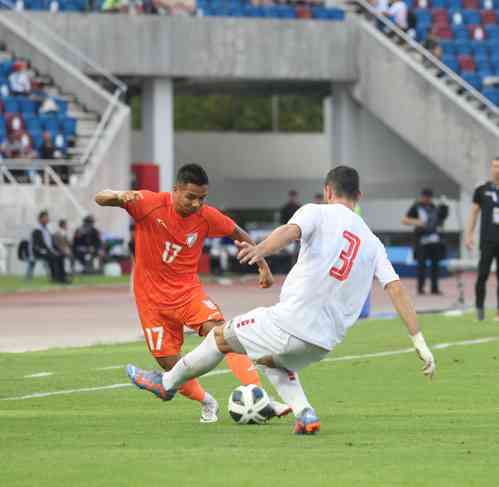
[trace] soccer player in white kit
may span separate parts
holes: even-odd
[[[419,329],[414,307],[387,257],[385,248],[354,209],[360,196],[359,175],[355,169],[345,166],[338,166],[327,174],[324,190],[325,204],[308,204],[299,209],[286,225],[280,227],[258,245],[239,243],[239,261],[254,264],[298,239],[301,245],[298,260],[284,282],[278,304],[273,306],[258,308],[215,328],[198,347],[181,359],[172,370],[154,377],[149,390],[164,400],[172,400],[177,389],[187,380],[202,375],[218,365],[226,352],[245,353],[262,367],[269,380],[296,416],[295,434],[313,434],[319,430],[320,423],[301,386],[297,372],[311,363],[320,361],[342,341],[347,331],[357,320],[375,277],[379,280],[406,325],[418,355],[424,363],[423,374],[433,376],[436,368],[434,359]]]

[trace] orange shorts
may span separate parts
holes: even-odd
[[[222,321],[224,318],[219,308],[207,295],[203,290],[200,290],[191,301],[181,308],[171,309],[159,309],[151,306],[143,305],[138,306],[138,311],[147,345],[151,353],[155,357],[161,357],[179,354],[184,341],[184,325],[200,333],[200,328],[205,322],[212,321]]]

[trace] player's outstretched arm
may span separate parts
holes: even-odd
[[[385,287],[385,290],[388,294],[395,308],[407,327],[417,353],[424,363],[423,370],[424,374],[431,377],[435,374],[436,367],[434,358],[426,343],[423,335],[418,326],[416,312],[412,302],[407,292],[399,280],[388,283]]]
[[[96,203],[101,206],[122,207],[129,202],[138,200],[143,198],[143,194],[138,191],[115,191],[108,189],[96,193],[95,199]]]
[[[268,288],[272,286],[274,282],[274,278],[271,271],[269,265],[263,258],[258,264],[259,270],[259,283],[262,288]],[[236,244],[244,242],[251,246],[255,246],[255,242],[253,240],[245,230],[240,227],[236,225],[236,227],[233,233],[230,237]]]
[[[257,245],[251,245],[248,243],[236,242],[239,248],[238,259],[241,263],[246,263],[252,265],[261,261],[266,257],[279,251],[284,248],[292,242],[301,239],[301,230],[299,226],[295,224],[287,224],[277,228],[265,239]]]

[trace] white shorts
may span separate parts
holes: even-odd
[[[277,366],[293,371],[298,371],[310,364],[322,360],[328,354],[327,350],[306,342],[288,333],[276,325],[269,318],[269,309],[261,307],[235,318],[227,323],[224,334],[226,341],[236,353],[245,353],[255,361],[262,358],[271,356]]]

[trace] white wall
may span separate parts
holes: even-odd
[[[288,190],[292,188],[300,191],[300,200],[304,203],[311,201],[315,192],[321,192],[324,176],[331,167],[329,138],[323,134],[258,134],[217,132],[176,132],[175,137],[175,154],[177,165],[192,162],[200,163],[207,169],[211,180],[210,203],[223,208],[278,208],[286,199]],[[364,193],[363,206],[365,217],[374,229],[382,231],[401,231],[400,219],[423,186],[430,186],[452,198],[458,199],[457,186],[437,168],[397,138],[382,124],[366,112],[362,116],[364,120],[362,137],[370,139],[371,153],[364,151],[352,165],[359,169]],[[144,142],[141,132],[134,132],[132,138],[133,160],[140,161]],[[459,227],[455,218],[450,218],[447,228],[454,231]]]

